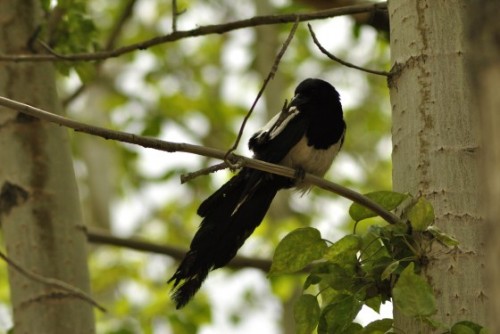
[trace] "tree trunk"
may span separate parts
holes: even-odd
[[[458,239],[460,244],[457,250],[450,251],[435,244],[428,254],[430,263],[423,273],[432,286],[438,301],[438,312],[434,319],[448,325],[467,319],[484,325],[487,299],[484,290],[485,265],[484,258],[485,221],[480,211],[478,160],[479,136],[477,110],[471,100],[472,83],[468,74],[464,55],[470,52],[466,46],[466,31],[467,0],[436,1],[432,0],[394,0],[389,2],[389,12],[391,24],[391,48],[394,73],[389,81],[393,120],[393,182],[395,190],[425,196],[434,206],[437,226]],[[395,309],[395,326],[409,333],[432,333],[423,323],[406,318]]]
[[[89,280],[86,262],[86,240],[82,227],[82,220],[71,157],[67,130],[6,109],[0,108],[0,215],[8,256],[27,270],[42,276],[57,279],[89,292]],[[93,307],[87,302],[68,292],[59,290],[24,276],[9,266],[9,277],[14,315],[15,334],[26,333],[94,333]],[[1,63],[0,80],[0,95],[49,110],[58,111],[60,106],[56,93],[54,67],[49,63],[13,63]],[[0,53],[5,54],[29,53],[28,42],[37,28],[42,16],[38,0],[5,0],[0,5]]]
[[[479,112],[482,138],[481,171],[483,186],[484,209],[488,223],[488,232],[487,246],[488,262],[487,266],[489,273],[488,297],[493,305],[488,310],[489,320],[488,327],[492,333],[498,333],[500,329],[500,275],[499,261],[500,257],[500,132],[500,96],[499,92],[500,74],[500,45],[499,41],[500,21],[498,17],[500,10],[500,1],[476,1],[471,4],[469,27],[468,28],[469,48],[475,51],[469,53],[467,58],[470,62],[469,71],[474,83],[472,88],[473,102]]]

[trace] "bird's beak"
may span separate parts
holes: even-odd
[[[296,94],[291,100],[289,104],[289,106],[299,106],[305,103],[306,102],[306,98],[305,98],[300,94]]]

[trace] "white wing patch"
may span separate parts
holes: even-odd
[[[263,136],[267,136],[269,141],[273,139],[283,131],[283,130],[292,119],[299,114],[299,110],[295,107],[291,107],[287,110],[281,112],[273,117],[261,130],[256,133],[255,138],[258,140],[262,138]]]
[[[272,139],[279,135],[291,120],[295,118],[299,113],[299,110],[294,106],[285,111],[283,111],[273,118],[273,119],[277,117],[277,118],[271,127],[269,131],[270,140],[271,139]]]
[[[260,178],[252,187],[251,189],[247,191],[245,195],[241,198],[235,207],[236,208],[232,211],[231,216],[232,217],[237,213],[241,206],[242,205],[246,202],[250,194],[254,194],[253,193],[255,190],[260,184],[262,180]]]

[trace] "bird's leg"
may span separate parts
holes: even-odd
[[[295,173],[294,178],[295,185],[298,185],[302,183],[305,177],[306,173],[306,172],[303,168],[299,167],[295,169]]]

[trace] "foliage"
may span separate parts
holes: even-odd
[[[93,20],[87,15],[86,2],[82,0],[72,0],[58,1],[56,5],[51,9],[51,1],[42,0],[42,6],[49,18],[41,28],[40,37],[51,49],[61,54],[68,54],[88,52],[96,50],[96,42],[97,34],[96,27]],[[84,62],[74,64],[68,63],[55,63],[61,73],[68,75],[71,69],[74,69],[83,82],[89,82],[95,74],[94,66],[90,63]]]
[[[434,215],[432,205],[423,197],[414,199],[410,195],[386,191],[368,193],[366,196],[390,211],[399,209],[403,218],[399,224],[381,226],[373,225],[363,234],[348,234],[325,249],[325,241],[319,237],[319,231],[301,229],[292,232],[278,245],[273,261],[273,268],[280,268],[270,274],[294,273],[308,266],[310,272],[304,283],[304,294],[297,303],[295,309],[295,317],[300,333],[310,333],[316,326],[318,333],[383,333],[390,332],[393,325],[391,319],[378,320],[363,327],[354,321],[363,304],[378,312],[381,304],[390,300],[405,315],[423,320],[433,327],[447,330],[447,326],[433,321],[432,316],[437,312],[435,296],[430,285],[421,274],[429,261],[426,252],[431,242],[440,242],[450,247],[457,246],[456,240],[433,227]],[[484,329],[476,324],[465,321],[450,326],[449,333],[479,333]],[[356,222],[372,217],[373,213],[358,204],[353,204],[348,212]],[[315,249],[314,253],[309,262],[305,261],[304,253],[307,249]],[[294,257],[298,258],[295,263],[289,259]],[[311,294],[315,286],[317,294]],[[322,254],[317,252],[323,250]]]

